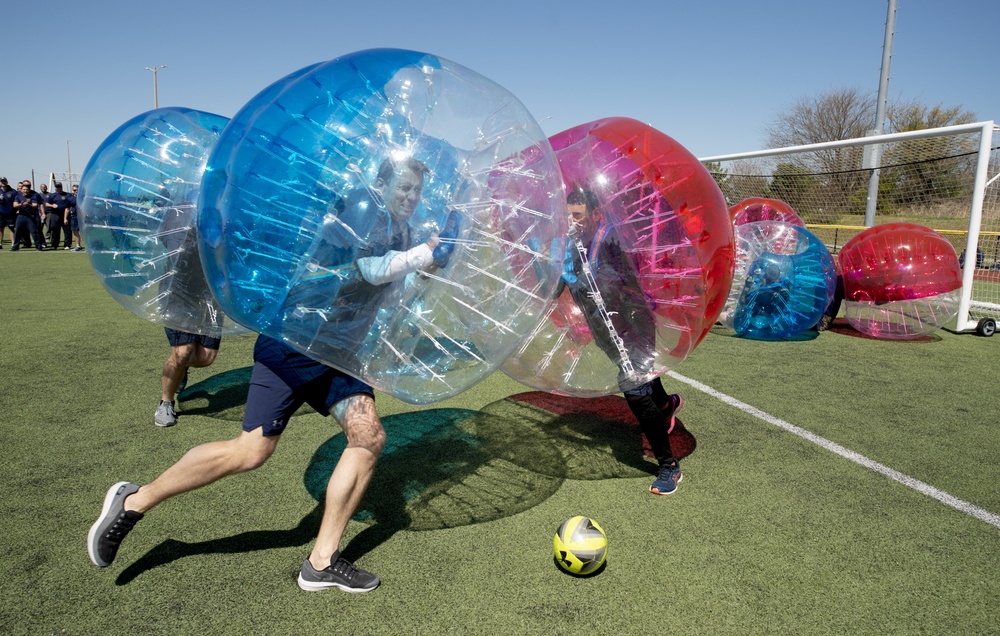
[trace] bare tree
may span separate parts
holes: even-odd
[[[812,97],[801,98],[786,112],[779,114],[764,130],[769,148],[811,144],[861,137],[874,127],[876,107],[875,98],[857,88],[840,88]]]
[[[961,105],[945,109],[941,104],[931,107],[914,100],[889,104],[887,110],[887,118],[891,132],[904,132],[977,122],[977,114],[970,111],[963,111]]]
[[[975,170],[977,143],[972,137],[956,136],[923,139],[897,145],[887,152],[882,163],[888,167],[882,172],[889,186],[885,203],[899,209],[920,210],[924,213],[955,197],[969,181],[967,176]],[[948,108],[939,105],[931,107],[914,100],[888,105],[887,116],[891,132],[906,132],[975,122],[978,116],[972,111],[963,111],[961,105]]]
[[[768,146],[773,148],[800,145],[804,145],[862,137],[873,128],[876,110],[875,98],[855,88],[840,88],[809,98],[802,98],[787,112],[778,115],[765,130]],[[797,156],[792,160],[802,174],[814,174],[818,179],[814,186],[822,191],[831,209],[848,209],[851,199],[867,187],[868,173],[861,170],[863,151],[860,147],[821,150]]]
[[[880,160],[883,169],[879,192],[880,205],[885,209],[929,209],[939,201],[946,200],[962,187],[963,176],[971,170],[976,148],[966,137],[942,137],[896,143]],[[774,148],[812,144],[863,137],[875,126],[876,98],[856,88],[840,88],[812,97],[803,97],[785,112],[778,114],[764,130],[768,147]],[[851,211],[865,201],[870,171],[863,166],[863,150],[860,146],[799,153],[790,158],[772,188],[781,187],[786,198],[804,189],[823,197],[824,209]],[[904,132],[974,122],[977,115],[958,107],[928,106],[916,100],[904,101],[899,100],[887,107],[887,132]]]

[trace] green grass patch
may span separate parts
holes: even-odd
[[[630,422],[574,417],[546,419],[509,399],[529,389],[499,373],[444,403],[418,408],[380,394],[376,400],[391,437],[362,510],[348,528],[344,552],[383,578],[382,588],[367,595],[300,592],[294,581],[320,521],[315,484],[343,441],[334,421],[305,410],[296,415],[271,461],[261,468],[166,502],[136,526],[111,568],[97,569],[87,559],[85,539],[108,486],[118,480],[149,481],[197,443],[238,435],[254,336],[226,337],[215,366],[193,371],[178,425],[164,430],[152,425],[167,346],[162,329],[120,308],[101,287],[82,254],[20,252],[0,252],[6,284],[0,306],[6,336],[0,343],[0,528],[7,551],[0,567],[0,631],[12,634],[402,634],[482,634],[657,633],[665,630],[701,634],[847,633],[854,634],[982,634],[995,632],[1000,620],[1000,530],[667,377],[667,386],[685,393],[684,422],[698,438],[698,449],[683,461],[684,480],[675,496],[659,498],[646,493],[653,469]],[[996,372],[1000,340],[942,331],[919,342],[877,341],[828,331],[811,340],[772,343],[740,339],[718,326],[675,371],[989,511],[1000,512],[996,459],[1000,453]],[[607,566],[598,576],[574,579],[552,563],[552,536],[561,521],[576,514],[592,516],[607,530],[610,544]]]

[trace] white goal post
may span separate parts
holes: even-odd
[[[963,289],[955,327],[960,331],[973,329],[990,336],[1000,316],[1000,150],[993,147],[994,132],[1000,130],[993,121],[982,122],[830,142],[699,158],[716,178],[730,206],[750,197],[778,198],[790,204],[816,234],[835,252],[865,226],[904,220],[933,228],[950,240],[963,261]],[[875,205],[868,202],[869,192],[877,193]]]

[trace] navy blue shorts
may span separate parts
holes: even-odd
[[[194,343],[201,344],[204,348],[218,351],[221,343],[221,338],[216,338],[204,335],[190,333],[165,327],[165,331],[168,342],[171,347],[175,347]]]
[[[15,229],[17,214],[0,214],[0,227],[8,227],[12,230]]]
[[[365,383],[349,375],[331,368],[328,372],[295,388],[291,387],[268,367],[256,361],[253,368],[242,427],[247,433],[263,426],[263,435],[267,437],[281,435],[290,418],[303,404],[307,403],[320,414],[327,416],[335,403],[356,394],[364,394],[374,397],[373,389]]]

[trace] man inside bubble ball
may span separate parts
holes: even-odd
[[[636,268],[615,227],[602,219],[598,197],[590,190],[576,187],[570,190],[567,199],[571,236],[568,242],[564,270],[556,296],[567,286],[585,317],[596,344],[619,368],[618,383],[659,464],[657,474],[648,491],[664,496],[674,493],[682,479],[678,460],[673,456],[668,435],[676,424],[676,414],[684,403],[680,394],[667,394],[658,376],[646,382],[655,357],[655,318],[638,280]],[[591,275],[585,273],[581,251],[585,253]]]
[[[373,187],[355,189],[338,199],[317,238],[307,270],[292,285],[285,300],[282,332],[299,343],[322,346],[328,355],[350,358],[357,354],[366,340],[372,340],[371,329],[380,308],[392,305],[409,282],[420,272],[446,266],[452,253],[459,226],[459,214],[453,210],[440,234],[433,234],[427,242],[414,246],[409,222],[420,203],[426,167],[418,160],[409,157],[399,160],[386,159],[380,166]]]
[[[227,476],[259,468],[273,453],[290,417],[306,402],[322,415],[331,414],[342,427],[348,443],[327,482],[324,510],[314,547],[301,566],[297,584],[305,592],[336,588],[352,593],[369,592],[381,584],[378,576],[357,567],[343,557],[339,548],[344,530],[368,486],[387,437],[375,408],[373,387],[353,377],[307,357],[275,339],[261,334],[255,343],[254,360],[242,430],[236,439],[205,443],[190,450],[181,459],[148,484],[142,486],[124,481],[114,484],[106,494],[102,511],[88,533],[88,553],[93,564],[104,568],[113,562],[123,539],[150,509],[171,497],[200,488]],[[375,185],[380,201],[371,200],[380,210],[368,209],[369,214],[390,217],[382,222],[391,236],[390,226],[409,217],[419,200],[425,168],[413,159],[384,164]],[[446,264],[449,253],[434,250],[442,243],[434,233],[426,242],[408,249],[408,231],[403,238],[384,253],[361,257],[378,260],[359,265],[363,277],[374,271],[382,283],[401,279],[421,268]]]

